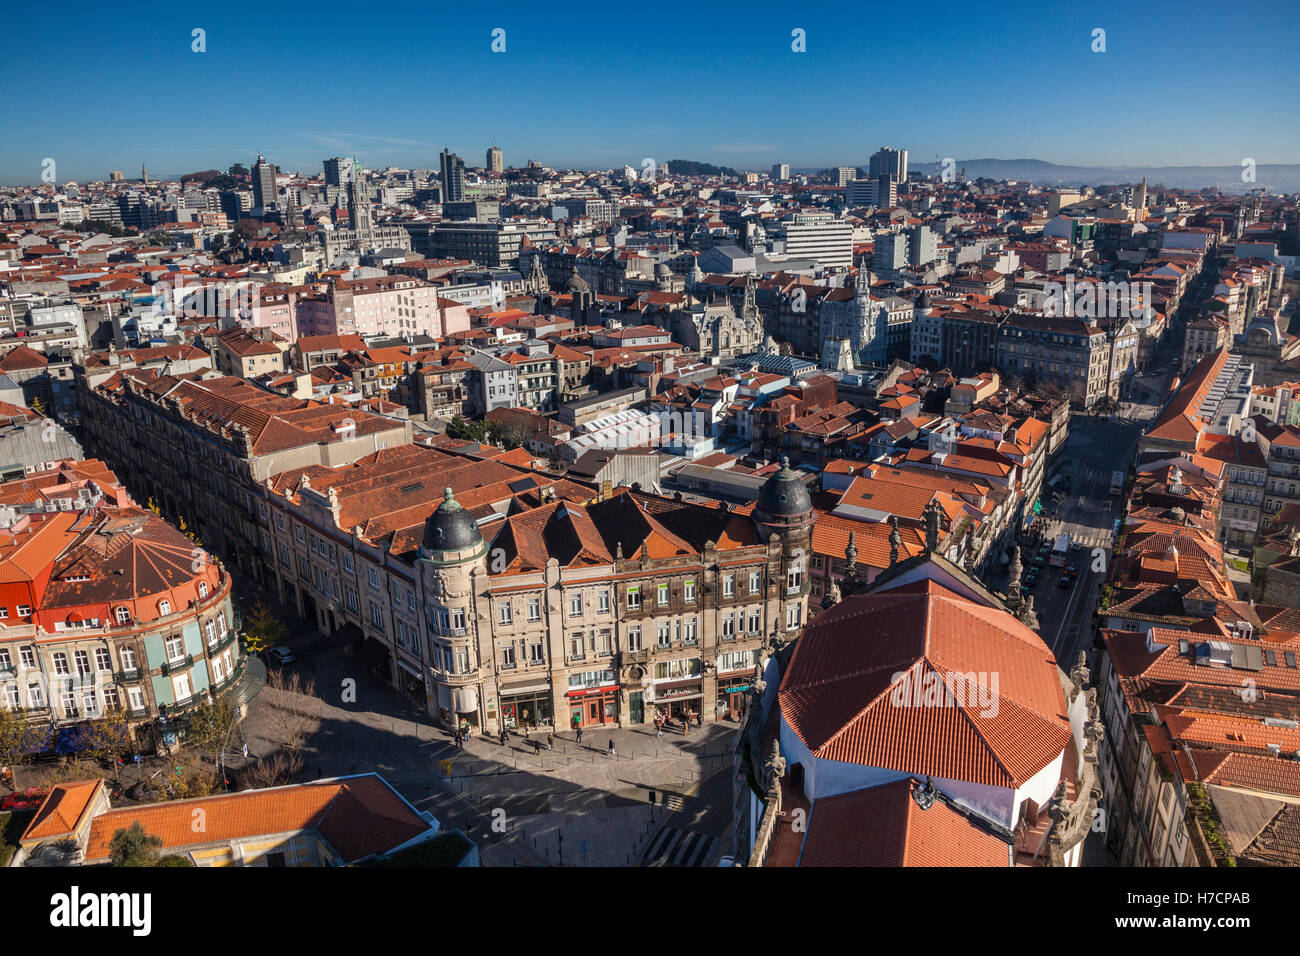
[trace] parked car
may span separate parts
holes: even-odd
[[[32,809],[38,809],[50,792],[45,788],[33,787],[23,791],[13,793],[0,802],[0,811],[8,811]]]
[[[279,666],[283,666],[292,663],[295,659],[291,650],[287,646],[279,645],[270,649],[268,656],[270,663]]]

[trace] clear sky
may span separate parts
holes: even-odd
[[[158,178],[254,160],[259,151],[288,171],[319,172],[325,156],[357,154],[364,164],[434,168],[443,145],[481,166],[487,145],[501,145],[507,163],[604,168],[679,157],[740,167],[860,165],[881,144],[907,147],[914,165],[938,158],[1029,158],[1082,165],[1236,165],[1247,155],[1261,163],[1300,162],[1300,9],[1294,1],[1217,3],[1159,0],[1071,3],[1056,11],[1046,2],[881,4],[758,3],[460,3],[344,4],[323,0],[313,4],[229,2],[179,10],[180,4],[9,3],[5,12],[6,55],[0,62],[0,182],[38,182],[44,157],[56,159],[58,181],[102,179],[114,168],[137,177],[142,160]],[[1105,29],[1106,53],[1091,52],[1093,28]],[[192,29],[206,30],[206,53],[192,52]],[[505,53],[491,52],[493,28],[505,29]],[[791,51],[794,29],[806,30],[806,53]]]

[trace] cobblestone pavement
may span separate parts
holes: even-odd
[[[729,769],[736,725],[723,722],[656,738],[653,728],[587,730],[580,746],[571,730],[561,733],[550,752],[543,744],[540,754],[522,736],[512,735],[504,747],[495,738],[475,737],[458,751],[450,734],[435,725],[417,704],[368,673],[327,638],[300,632],[288,641],[298,659],[286,669],[313,683],[315,699],[304,748],[306,780],[374,770],[382,775],[414,805],[435,815],[445,826],[465,829],[479,845],[484,866],[551,865],[625,866],[634,863],[665,820],[664,798],[688,794],[705,778]],[[254,762],[278,750],[275,693],[262,692],[251,704],[242,728]],[[695,813],[721,834],[720,816]],[[348,681],[355,681],[355,695],[344,696]],[[243,755],[235,755],[229,765],[238,770]],[[615,756],[605,754],[611,739],[615,745]],[[684,801],[673,799],[674,808],[687,809]]]

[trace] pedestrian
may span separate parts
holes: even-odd
[[[500,732],[499,737],[500,743],[504,748],[507,744],[508,736],[508,731],[503,727]]]
[[[662,721],[656,718],[655,722],[656,728],[656,739],[663,737],[663,726]]]
[[[532,743],[534,750],[534,756],[540,756],[541,746],[541,740],[533,740]]]
[[[696,716],[697,727],[702,729],[702,712],[698,712]]]
[[[608,743],[607,756],[612,757],[616,757],[615,746],[613,739],[611,738]]]
[[[583,727],[579,724],[576,728],[576,739],[578,744],[581,744],[583,740]]]
[[[554,737],[553,734],[548,732],[547,737],[547,742],[546,746],[548,751],[553,750]]]

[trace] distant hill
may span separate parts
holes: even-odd
[[[678,159],[672,159],[667,162],[670,175],[699,176],[739,176],[734,168]]]
[[[1242,183],[1242,166],[1161,166],[1099,167],[1064,165],[1033,159],[983,159],[957,160],[957,169],[965,169],[967,180],[982,177],[994,179],[1023,179],[1039,184],[1086,185],[1133,183],[1146,177],[1149,184],[1188,189],[1216,188],[1226,192],[1245,192],[1253,188],[1267,187],[1274,192],[1300,192],[1300,164],[1260,164],[1256,166],[1254,183]],[[911,168],[932,171],[922,164],[913,164]]]
[[[1036,184],[1069,186],[1135,183],[1146,177],[1150,186],[1162,185],[1173,188],[1194,189],[1214,188],[1229,193],[1242,193],[1254,188],[1267,187],[1270,192],[1300,192],[1300,164],[1258,164],[1254,183],[1242,183],[1242,166],[1142,166],[1100,167],[1058,164],[1035,159],[1007,159],[981,158],[956,161],[957,170],[965,169],[966,179],[1026,180]],[[929,174],[938,172],[933,162],[919,162],[912,156],[909,169]],[[798,172],[814,174],[820,170],[805,167]]]

